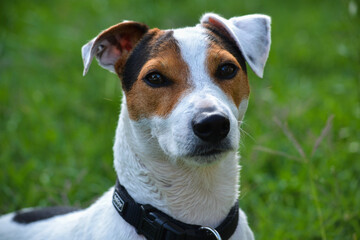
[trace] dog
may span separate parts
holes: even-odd
[[[246,64],[261,78],[270,48],[270,16],[256,14],[226,19],[214,13],[205,13],[196,26],[169,30],[149,29],[147,25],[137,22],[125,21],[108,28],[82,47],[82,56],[84,63],[84,76],[87,72],[94,57],[102,67],[120,76],[123,92],[122,105],[116,132],[114,147],[114,164],[118,182],[87,209],[78,209],[59,207],[25,209],[0,217],[0,240],[37,239],[118,239],[129,240],[152,239],[156,240],[201,239],[215,239],[250,240],[254,238],[245,214],[238,206],[239,186],[239,157],[237,151],[240,138],[240,126],[247,108],[250,92]]]

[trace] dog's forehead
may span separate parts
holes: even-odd
[[[204,65],[204,62],[199,62],[202,57],[204,61],[206,52],[208,47],[207,34],[204,28],[198,26],[195,27],[189,27],[185,28],[175,29],[173,35],[177,42],[181,52],[181,54],[185,61],[187,61],[189,64],[195,62],[190,60],[195,60],[200,64]]]
[[[206,47],[207,45],[206,40],[207,34],[204,28],[199,25],[198,25],[194,27],[190,27],[175,29],[173,30],[174,34],[173,33],[174,38],[178,41],[179,45],[180,46],[184,49],[192,49],[192,50],[196,48]]]
[[[207,50],[209,46],[205,29],[198,25],[199,26],[183,28],[174,30],[174,34],[173,35],[177,42],[180,50],[181,55],[184,60],[187,64],[190,71],[190,77],[189,81],[196,85],[202,81],[207,76],[203,75],[206,74],[206,60]]]

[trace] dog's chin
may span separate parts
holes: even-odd
[[[204,166],[213,164],[221,161],[221,159],[224,159],[228,153],[229,152],[220,152],[218,153],[206,155],[200,155],[188,157],[183,158],[184,162],[188,164],[189,165],[200,166]]]

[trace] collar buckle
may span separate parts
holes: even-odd
[[[209,236],[212,236],[216,238],[216,240],[222,240],[221,236],[220,235],[217,230],[211,227],[206,226],[204,227],[200,227],[199,230],[202,230],[207,231],[205,232],[212,234]]]
[[[178,226],[172,223],[164,216],[154,208],[150,205],[141,205],[141,220],[137,226],[137,230],[138,234],[144,235],[147,239],[152,240],[185,240],[185,230]]]

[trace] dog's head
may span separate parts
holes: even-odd
[[[210,13],[203,16],[200,23],[194,27],[169,30],[149,29],[146,25],[137,22],[125,21],[109,28],[101,33],[81,49],[84,62],[84,76],[88,70],[94,55],[102,67],[118,74],[122,81],[122,85],[126,103],[126,110],[133,126],[142,131],[150,133],[151,141],[156,143],[158,149],[175,161],[180,159],[190,164],[202,164],[216,161],[229,152],[236,152],[239,142],[239,123],[242,119],[246,110],[250,92],[245,61],[258,76],[262,77],[265,63],[268,57],[270,45],[270,17],[263,15],[251,15],[240,17],[235,17],[228,20],[214,14]]]

